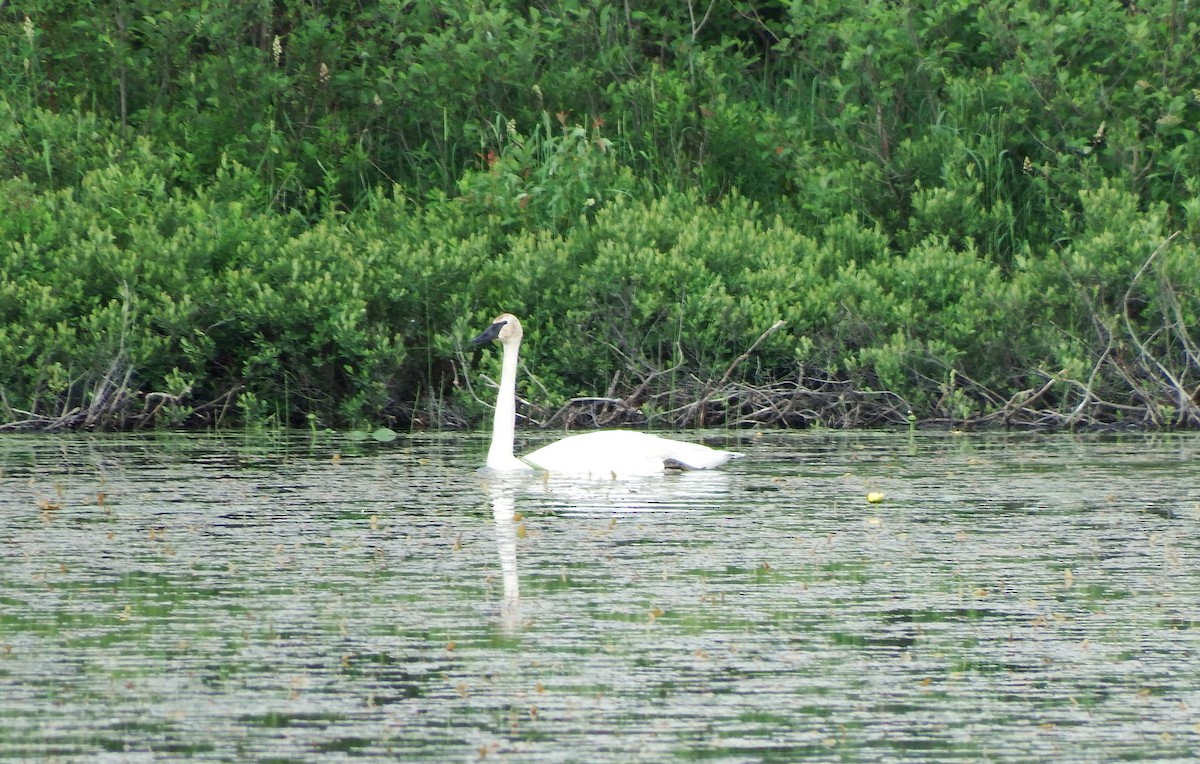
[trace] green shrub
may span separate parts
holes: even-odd
[[[1195,255],[1200,233],[1196,23],[1186,7],[1014,2],[755,4],[698,15],[669,1],[622,6],[489,0],[459,6],[394,0],[362,5],[285,3],[178,7],[140,0],[76,5],[39,0],[0,7],[0,384],[8,420],[59,418],[98,427],[229,421],[287,424],[430,421],[422,406],[457,424],[484,410],[458,391],[469,362],[463,341],[501,309],[527,317],[526,390],[546,411],[578,395],[639,395],[648,408],[668,409],[720,382],[784,390],[814,368],[845,389],[892,389],[923,413],[982,418],[1006,400],[1052,381],[1041,402],[1063,412],[1082,411],[1099,396],[1158,421],[1189,422],[1197,372]]]

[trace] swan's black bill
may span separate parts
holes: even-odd
[[[478,336],[472,340],[472,345],[481,345],[494,340],[498,337],[499,333],[504,325],[506,325],[507,321],[500,321],[493,324]]]

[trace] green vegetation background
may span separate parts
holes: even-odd
[[[576,395],[627,398],[653,420],[677,422],[680,402],[703,400],[707,419],[773,420],[712,383],[795,393],[816,375],[851,390],[896,392],[887,405],[925,418],[972,419],[1020,406],[1150,424],[1196,424],[1200,295],[1200,6],[1182,2],[648,0],[608,4],[580,0],[173,2],[165,0],[0,3],[0,420],[84,426],[221,423],[450,425],[472,423],[485,413],[479,374],[496,372],[491,354],[472,372],[464,342],[503,309],[526,319],[523,393],[546,413]],[[774,420],[795,425],[822,419],[817,411]],[[730,367],[779,318],[787,323]]]

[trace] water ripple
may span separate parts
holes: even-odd
[[[767,433],[735,445],[748,456],[718,472],[672,473],[629,481],[501,480],[474,472],[486,445],[477,435],[419,436],[382,445],[329,437],[267,435],[23,438],[0,440],[0,509],[6,522],[0,552],[0,758],[75,761],[190,759],[619,762],[690,758],[719,762],[810,761],[1190,761],[1197,744],[1200,650],[1195,603],[1200,597],[1200,438],[1181,436],[1097,438],[867,434]]]

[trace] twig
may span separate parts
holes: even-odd
[[[730,364],[717,384],[717,387],[724,385],[736,368],[743,362],[748,359],[755,349],[771,335],[786,325],[786,321],[779,319],[771,327],[766,330],[756,339],[752,345]]]
[[[1188,410],[1192,404],[1182,383],[1160,361],[1149,354],[1134,329],[1129,312],[1129,300],[1135,285],[1138,280],[1160,253],[1164,251],[1171,242],[1180,235],[1181,231],[1175,231],[1161,243],[1144,262],[1132,279],[1124,295],[1122,315],[1129,338],[1135,345],[1144,363],[1148,366],[1157,369],[1162,376],[1169,380],[1178,400],[1177,416],[1181,418],[1186,414],[1191,414]],[[1148,405],[1154,405],[1149,400]]]
[[[678,409],[684,412],[683,423],[689,423],[696,422],[703,426],[703,407],[709,403],[717,390],[724,386],[738,366],[749,358],[759,345],[763,343],[767,338],[786,325],[784,319],[779,319],[759,336],[753,343],[728,366],[721,377],[715,385],[706,385],[704,393],[695,401]]]

